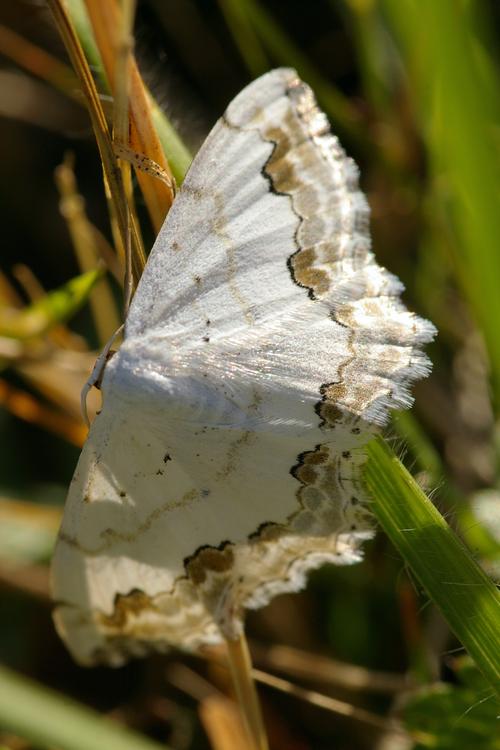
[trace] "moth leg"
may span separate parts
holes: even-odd
[[[80,400],[81,412],[86,425],[90,428],[90,423],[87,408],[87,396],[93,386],[99,389],[106,364],[115,352],[111,348],[116,338],[123,331],[124,325],[122,324],[113,334],[102,350],[96,361],[91,374],[84,385],[81,391]]]

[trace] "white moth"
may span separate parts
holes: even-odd
[[[433,325],[407,311],[400,300],[401,282],[377,264],[370,250],[368,205],[358,186],[358,170],[339,145],[310,90],[291,69],[278,69],[258,79],[239,94],[215,126],[196,157],[155,244],[131,306],[121,349],[106,366],[102,382],[103,406],[90,431],[73,478],[53,562],[53,585],[56,627],[78,662],[120,664],[130,656],[173,645],[191,649],[241,634],[244,609],[261,607],[277,594],[302,588],[308,571],[326,562],[348,564],[360,560],[360,544],[374,533],[362,481],[363,446],[392,409],[410,407],[409,384],[428,373],[430,363],[419,348],[434,335]]]

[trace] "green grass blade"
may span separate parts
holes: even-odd
[[[37,747],[56,747],[62,750],[151,750],[168,750],[167,746],[158,744],[149,739],[107,719],[96,712],[34,682],[4,667],[0,667],[0,727],[30,741]]]
[[[72,279],[58,289],[49,292],[43,297],[20,311],[14,310],[0,310],[0,336],[23,340],[44,334],[53,326],[64,322],[70,318],[87,300],[94,286],[103,274],[103,269],[95,269],[82,274]]]
[[[322,106],[332,121],[336,129],[340,128],[359,144],[361,148],[366,148],[366,134],[360,123],[360,118],[348,98],[330,83],[285,32],[272,16],[264,5],[256,0],[239,0],[244,9],[247,16],[253,24],[256,33],[276,64],[295,67],[300,76],[312,87]]]
[[[390,115],[393,79],[392,69],[393,65],[392,59],[393,51],[388,43],[388,37],[381,18],[379,5],[363,0],[343,0],[349,12],[346,17],[351,36],[356,48],[357,61],[363,84],[363,93],[377,111],[386,118]],[[338,10],[338,0],[330,0],[330,4],[334,13]]]
[[[472,508],[477,500],[477,495],[467,499],[447,474],[446,466],[429,438],[411,411],[398,412],[392,426],[410,449],[419,469],[425,471],[428,483],[432,486],[439,488],[440,497],[446,506],[453,509],[454,518],[461,535],[468,547],[481,557],[484,563],[495,563],[500,557],[499,545],[490,531],[479,521]]]
[[[74,25],[80,42],[84,51],[89,64],[100,82],[102,90],[109,93],[109,87],[104,68],[85,6],[85,0],[66,0],[66,4],[68,12]]]
[[[396,548],[442,613],[451,628],[495,690],[500,693],[500,595],[495,586],[447,524],[439,512],[381,438],[377,438],[367,446],[368,459],[364,474],[366,484],[373,501],[373,510],[382,527]]]
[[[454,240],[450,247],[457,279],[468,299],[472,313],[483,330],[492,368],[492,377],[497,408],[500,403],[500,338],[498,331],[500,316],[500,254],[497,247],[500,234],[500,217],[498,194],[500,182],[500,152],[496,130],[500,121],[500,106],[498,98],[500,76],[488,51],[487,28],[491,24],[487,18],[488,4],[459,2],[455,0],[384,0],[383,7],[404,57],[415,99],[421,131],[428,150],[432,182],[431,189],[435,213],[440,212],[451,229]]]
[[[219,7],[224,17],[226,24],[231,32],[233,39],[248,69],[254,77],[258,77],[267,71],[270,67],[269,61],[256,32],[252,25],[246,12],[245,5],[238,0],[218,0]]]
[[[178,185],[181,184],[192,161],[192,156],[177,132],[175,128],[162,110],[152,97],[152,115],[154,124],[164,151],[168,160],[172,173]]]

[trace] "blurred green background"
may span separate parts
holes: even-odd
[[[494,578],[498,576],[499,507],[497,426],[500,397],[500,123],[498,48],[500,5],[484,0],[319,0],[311,3],[245,0],[139,0],[135,31],[137,60],[148,85],[193,154],[230,99],[252,78],[278,65],[292,65],[314,89],[344,147],[361,168],[361,183],[371,206],[374,250],[380,262],[405,281],[405,303],[438,326],[439,337],[428,350],[435,366],[431,377],[417,386],[413,412],[395,416],[387,437],[477,559]],[[18,59],[22,46],[6,30],[65,61],[65,52],[44,3],[17,1],[0,7],[0,115],[2,246],[0,288],[0,549],[1,659],[8,667],[102,712],[176,750],[217,748],[197,710],[214,684],[222,689],[224,681],[200,660],[175,653],[134,663],[117,671],[76,667],[52,629],[46,571],[58,519],[52,507],[61,506],[77,460],[82,430],[77,407],[78,390],[102,341],[87,303],[64,325],[52,323],[50,333],[28,340],[4,335],[10,314],[46,291],[56,289],[81,272],[60,207],[54,172],[69,150],[74,156],[74,169],[90,220],[108,239],[110,235],[99,160],[87,114],[82,106],[42,79],[42,63],[31,53],[32,71]],[[294,750],[396,750],[400,748],[500,748],[494,722],[499,710],[480,676],[466,660],[443,619],[427,600],[386,538],[381,534],[367,546],[365,562],[352,568],[326,568],[314,574],[305,593],[277,598],[266,610],[250,615],[248,631],[257,666],[385,718],[378,729],[358,717],[347,718],[267,687],[261,691],[272,747]],[[43,733],[2,731],[2,698],[15,688],[0,674],[0,747],[21,748],[50,746]],[[332,661],[321,675],[313,654],[366,668],[367,687],[355,686]],[[120,313],[120,287],[110,276],[105,283],[117,317]],[[138,195],[146,247],[151,246],[153,234]],[[394,732],[389,717],[396,716],[413,736]],[[61,349],[82,354],[63,365],[57,358]],[[275,645],[291,647],[279,663],[273,657]],[[300,674],[294,661],[299,652],[310,667]]]

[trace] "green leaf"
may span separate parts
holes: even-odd
[[[3,729],[26,739],[38,747],[56,747],[63,750],[167,750],[167,745],[161,745],[100,715],[96,712],[61,695],[4,667],[0,667],[0,725]]]
[[[47,332],[50,328],[67,320],[86,302],[94,286],[103,274],[103,269],[95,269],[75,277],[58,289],[48,293],[44,297],[19,311],[5,308],[0,310],[0,336],[23,340],[39,336]]]
[[[441,684],[422,688],[417,694],[412,696],[402,711],[402,717],[409,732],[418,737],[422,733],[430,735],[434,738],[432,743],[416,744],[413,750],[424,750],[430,746],[437,750],[500,750],[500,736],[498,732],[498,704],[485,680],[469,660],[459,660],[458,676],[460,684]]]
[[[376,438],[366,447],[368,458],[364,473],[365,482],[373,501],[373,510],[382,527],[447,621],[450,627],[465,647],[494,689],[500,693],[500,595],[495,586],[447,524],[443,517],[386,444],[382,438]]]

